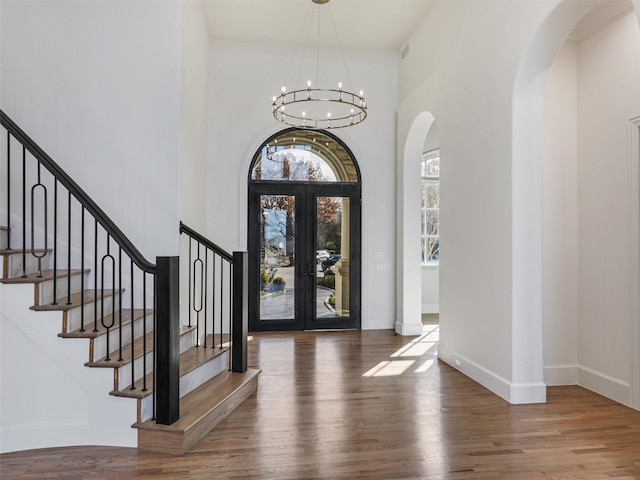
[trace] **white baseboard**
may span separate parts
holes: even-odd
[[[578,385],[622,404],[629,406],[632,404],[632,391],[629,383],[595,370],[578,365],[552,365],[544,367],[544,375],[545,383],[549,386]]]
[[[438,314],[439,312],[439,304],[422,304],[421,311],[422,314]]]
[[[438,358],[451,366],[510,403],[517,404],[546,403],[546,386],[543,382],[523,383],[514,383],[457,353],[446,348],[441,342],[438,347]]]
[[[549,386],[574,385],[578,385],[578,372],[579,368],[578,365],[550,365],[544,367],[544,377],[545,383]]]
[[[611,399],[624,405],[631,406],[632,402],[632,391],[629,383],[597,371],[584,367],[578,367],[578,385],[579,385],[601,395]]]
[[[417,336],[422,335],[422,324],[407,324],[400,322],[395,322],[395,332],[402,336]]]

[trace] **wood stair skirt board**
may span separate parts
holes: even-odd
[[[222,420],[240,405],[246,399],[257,390],[259,370],[255,369],[249,369],[244,373],[224,372],[203,384],[181,399],[180,404],[180,419],[172,425],[160,425],[151,420],[146,422],[132,425],[138,430],[138,448],[151,451],[177,455],[184,454],[208,433]]]

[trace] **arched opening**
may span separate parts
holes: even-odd
[[[403,152],[400,171],[400,178],[401,182],[398,189],[398,204],[399,210],[398,223],[398,270],[397,274],[398,280],[397,300],[398,304],[397,317],[395,331],[402,335],[420,335],[422,331],[422,276],[420,260],[422,256],[421,207],[421,188],[420,163],[423,156],[426,140],[435,119],[430,112],[422,112],[414,120],[408,133]]]
[[[613,61],[638,57],[640,35],[617,50],[606,51],[605,36],[616,37],[611,30],[620,28],[619,19],[626,16],[626,32],[632,24],[638,34],[638,9],[634,13],[630,3],[606,2],[594,9],[600,2],[564,2],[558,5],[541,26],[521,64],[514,92],[513,176],[513,339],[514,391],[522,385],[522,401],[544,401],[545,385],[578,384],[640,409],[640,328],[638,324],[638,240],[637,195],[637,157],[633,162],[627,151],[634,128],[629,126],[630,115],[618,107],[610,109],[615,101],[607,92],[629,90],[629,86],[615,85],[615,79],[629,76],[614,73],[611,66],[597,65],[597,58]],[[625,150],[618,162],[606,163],[608,144]],[[622,17],[608,19],[594,28],[598,13],[609,15],[620,6]],[[638,96],[636,78],[632,88],[637,89],[622,102],[628,107]],[[569,34],[583,17],[582,31]],[[579,68],[576,55],[582,47],[583,53]],[[597,95],[587,94],[598,82]],[[579,40],[588,27],[589,40]],[[628,47],[635,48],[634,54],[624,53]]]
[[[360,173],[352,153],[344,143],[330,133],[314,130],[288,129],[270,137],[254,155],[249,174],[249,207],[248,238],[249,260],[249,322],[251,331],[360,328],[360,276],[361,200]]]

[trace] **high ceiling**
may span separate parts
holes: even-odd
[[[316,5],[310,0],[202,0],[209,32],[212,37],[242,40],[287,42],[298,43],[305,41],[304,25],[311,26],[313,30],[310,42],[317,45],[317,12],[321,13],[321,24],[320,44],[337,46],[336,36],[330,20],[329,9],[334,20],[339,40],[343,47],[368,48],[400,49],[418,23],[424,16],[429,8],[430,0],[332,0],[326,5]]]

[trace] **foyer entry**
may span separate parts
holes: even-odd
[[[248,227],[249,273],[249,327],[251,331],[338,329],[360,328],[360,283],[361,193],[359,172],[351,151],[336,137],[324,131],[289,129],[277,134],[265,142],[255,155],[250,169]]]

